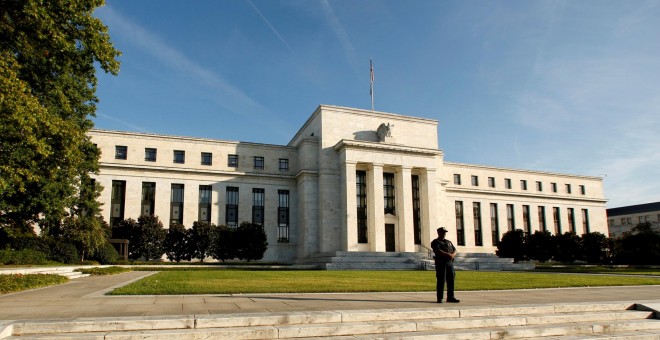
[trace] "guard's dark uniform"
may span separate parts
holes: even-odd
[[[441,302],[443,300],[445,279],[447,283],[447,301],[455,300],[454,292],[455,272],[453,264],[453,259],[448,258],[439,253],[438,249],[451,254],[457,251],[452,242],[446,239],[434,239],[431,243],[431,247],[435,254],[435,266],[437,282],[436,286],[437,296],[437,302]]]

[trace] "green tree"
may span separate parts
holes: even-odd
[[[235,228],[230,228],[224,225],[223,225],[212,228],[211,239],[210,255],[217,260],[224,262],[232,259],[236,257]]]
[[[545,262],[551,259],[553,255],[554,251],[554,245],[552,236],[550,232],[546,231],[536,231],[527,238],[527,249],[528,257],[533,260],[537,260],[541,262]]]
[[[242,222],[239,227],[235,231],[235,235],[234,240],[237,248],[236,250],[236,254],[239,259],[243,259],[249,262],[252,260],[258,260],[262,259],[267,248],[268,244],[266,235],[263,226],[258,224],[247,222]]]
[[[61,236],[62,241],[73,242],[78,250],[81,261],[85,261],[85,257],[95,253],[100,249],[107,244],[108,236],[106,230],[105,223],[99,216],[69,216],[64,219],[61,225]]]
[[[163,244],[166,236],[166,232],[162,224],[159,220],[157,216],[148,216],[144,215],[138,218],[138,228],[134,229],[138,235],[136,238],[136,251],[139,255],[139,257],[144,257],[146,261],[153,259],[160,259],[164,252]]]
[[[203,222],[195,221],[192,227],[189,231],[190,235],[192,258],[199,259],[202,263],[204,259],[210,255],[211,243],[211,234],[214,227],[216,226],[207,222]]]
[[[558,235],[554,235],[553,238],[556,246],[556,250],[553,259],[559,262],[566,263],[571,263],[578,259],[582,250],[581,247],[580,237],[575,234],[570,232],[566,232],[566,233]]]
[[[582,249],[582,253],[583,259],[589,263],[604,263],[606,259],[606,254],[605,249],[608,248],[608,238],[604,234],[597,232],[593,232],[591,233],[583,234],[581,238]]]
[[[34,222],[46,226],[59,224],[71,208],[89,208],[88,195],[81,199],[80,192],[99,189],[90,186],[89,174],[98,172],[98,151],[85,133],[94,125],[90,118],[95,114],[97,98],[95,94],[97,83],[95,65],[106,72],[117,74],[119,67],[117,58],[120,54],[112,45],[105,25],[92,14],[96,8],[104,4],[103,0],[56,1],[31,0],[0,0],[0,155],[0,226],[12,234],[32,230]]]
[[[655,265],[660,264],[660,232],[653,229],[651,223],[647,222],[639,224],[630,232],[615,240],[614,256],[617,263],[626,264],[638,264]]]
[[[525,251],[526,243],[524,231],[520,229],[516,229],[507,232],[503,234],[500,242],[498,243],[496,253],[499,257],[504,258],[513,258],[514,262],[517,263],[521,260],[525,260],[526,256],[526,249]]]
[[[190,235],[184,226],[180,224],[173,224],[169,227],[164,243],[164,248],[167,258],[171,261],[179,262],[182,260],[190,261],[191,257],[191,246]]]

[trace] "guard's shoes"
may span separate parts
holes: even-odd
[[[443,301],[442,300],[438,300],[437,303],[443,303]]]
[[[460,300],[453,298],[449,299],[447,299],[447,302],[454,303],[459,303],[460,301]]]

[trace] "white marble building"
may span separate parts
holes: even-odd
[[[291,262],[321,253],[341,251],[398,252],[424,252],[436,235],[435,228],[445,226],[461,252],[493,253],[500,236],[513,227],[530,232],[546,229],[553,233],[571,231],[581,234],[587,231],[608,232],[602,178],[444,162],[444,152],[438,147],[437,120],[357,109],[321,105],[286,146],[114,131],[94,130],[90,132],[93,141],[101,150],[100,173],[95,179],[105,187],[101,197],[104,217],[109,221],[149,214],[156,214],[166,226],[172,221],[189,227],[197,220],[206,220],[219,225],[252,221],[263,223],[270,244],[263,261]]]

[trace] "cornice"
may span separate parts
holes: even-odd
[[[562,173],[551,172],[545,171],[529,170],[521,169],[505,168],[490,166],[450,162],[445,161],[443,164],[447,166],[469,169],[476,169],[494,171],[498,171],[502,172],[528,174],[545,175],[559,177],[582,179],[597,180],[602,181],[604,177],[594,176],[578,175]]]
[[[367,150],[390,151],[420,155],[429,156],[442,156],[443,154],[441,150],[435,149],[412,147],[396,144],[377,142],[359,141],[343,139],[333,146],[334,150],[339,151],[344,148],[349,149],[363,149]]]
[[[183,168],[176,167],[154,166],[143,165],[123,164],[101,162],[99,165],[100,168],[129,170],[138,171],[148,171],[187,174],[220,175],[224,176],[245,177],[250,177],[273,178],[288,180],[294,179],[295,175],[289,175],[265,173],[230,171],[205,169]]]
[[[562,200],[579,201],[601,203],[606,203],[607,199],[600,198],[586,197],[552,195],[534,194],[530,193],[495,191],[487,191],[475,189],[461,188],[460,189],[449,187],[445,187],[445,192],[450,193],[479,194],[483,195],[496,196],[521,197],[522,198],[531,198],[549,200],[547,199]]]

